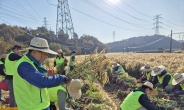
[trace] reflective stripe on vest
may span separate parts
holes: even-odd
[[[147,72],[149,73],[146,73],[146,80],[149,80],[151,75],[151,72]]]
[[[0,82],[3,78],[3,75],[0,75]],[[5,64],[1,61],[0,60],[0,65],[2,65],[3,63],[3,65]]]
[[[17,61],[15,65],[15,69],[13,81],[13,86],[16,103],[18,107],[19,110],[42,110],[48,107],[49,107],[50,103],[49,94],[48,96],[47,88],[39,88],[33,85],[32,85],[24,79],[23,78],[19,76],[18,72],[18,68],[21,63],[26,62],[30,64],[37,70],[32,61],[25,55],[22,58]]]
[[[72,54],[70,57],[69,67],[70,66],[74,66],[72,62],[72,57],[76,55]]]
[[[180,84],[180,86],[182,89],[183,91],[184,89],[184,84]]]
[[[170,81],[169,81],[168,85],[172,85],[172,81],[173,79],[172,75],[169,74],[171,73],[167,73],[164,75],[160,77],[158,76],[157,75],[158,81],[161,85],[163,82],[163,80],[166,75],[170,75],[171,77]]]
[[[15,52],[11,52],[6,56],[5,61],[5,65],[6,75],[13,75],[14,73],[14,68],[16,61],[10,61],[9,59],[9,55]]]
[[[62,58],[57,58],[59,57],[55,58],[56,64],[56,66],[58,66],[62,64],[62,62],[63,64],[65,59],[61,57]]]
[[[146,94],[144,92],[138,91],[133,92],[133,90],[124,100],[122,104],[120,106],[121,110],[136,110],[142,107],[142,106],[139,102],[139,98],[142,94]]]
[[[58,98],[57,94],[58,90],[60,90],[64,91],[67,95],[66,100],[68,98],[68,94],[66,88],[65,88],[62,86],[55,86],[57,87],[48,88],[48,92],[50,100],[50,102],[57,102],[58,100]]]

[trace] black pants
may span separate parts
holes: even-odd
[[[54,102],[50,102],[50,107],[49,105],[50,109],[51,110],[57,110],[55,105]]]
[[[74,66],[70,66],[70,70],[71,72],[74,68]]]

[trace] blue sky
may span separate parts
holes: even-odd
[[[164,28],[160,30],[160,34],[168,36],[170,34],[170,30],[173,29],[173,32],[184,32],[184,0],[87,0],[94,4],[102,9],[106,11],[106,13],[100,11],[96,8],[94,8],[90,5],[89,5],[84,2],[86,0],[68,0],[69,5],[73,23],[75,32],[80,36],[84,34],[91,35],[97,38],[104,43],[113,42],[113,31],[115,31],[115,41],[117,41],[128,38],[149,35],[153,35],[155,32],[153,23],[154,23],[153,19],[155,15],[162,14],[161,17],[164,18],[159,20],[164,24],[159,24]],[[0,0],[0,23],[4,23],[8,22],[12,25],[25,26],[35,29],[37,27],[43,25],[43,18],[46,17],[48,21],[48,27],[55,31],[56,29],[57,7],[48,4],[48,2],[57,5],[57,0],[41,0]],[[72,8],[76,9],[93,17],[100,20],[122,28],[120,28],[115,27],[96,20],[92,18],[78,12],[72,9]],[[173,35],[173,38],[179,40],[179,35]],[[137,26],[129,24],[125,22],[128,22],[132,24],[136,24]],[[118,7],[118,9],[111,8],[114,6]],[[137,10],[136,11],[129,7],[130,6]],[[127,14],[122,13],[123,10]],[[122,29],[124,28],[132,30],[128,30]],[[180,40],[183,35],[181,33]],[[110,6],[106,4],[112,5]],[[26,10],[25,12],[22,10]],[[111,14],[112,16],[108,15]]]

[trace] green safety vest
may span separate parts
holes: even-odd
[[[137,91],[133,92],[133,90],[124,100],[122,104],[120,106],[121,110],[136,110],[142,107],[142,106],[139,102],[139,98],[142,94],[146,94],[145,93],[141,91]]]
[[[56,59],[55,57],[56,67],[62,64],[63,63],[64,63],[65,58],[61,58],[63,57],[59,58],[57,57]]]
[[[57,102],[58,101],[58,97],[57,94],[58,90],[60,90],[64,91],[67,95],[66,99],[67,97],[68,99],[68,93],[65,87],[64,87],[60,85],[61,86],[51,87],[53,88],[48,88],[48,92],[50,100],[50,102]]]
[[[121,66],[120,65],[121,71],[120,69],[120,73],[124,73],[125,71],[123,67]]]
[[[42,110],[48,107],[49,107],[50,103],[49,94],[48,96],[47,88],[39,88],[33,85],[32,85],[21,77],[19,76],[18,72],[18,68],[21,63],[25,62],[30,63],[37,71],[37,69],[34,65],[33,61],[31,61],[25,54],[21,59],[16,62],[15,67],[15,72],[13,80],[13,84],[14,94],[17,106],[18,106],[18,110]]]
[[[3,75],[0,75],[0,82],[3,78]],[[0,60],[0,65],[4,65],[5,64],[1,61]]]
[[[169,81],[168,85],[172,85],[172,81],[173,79],[172,75],[171,75],[168,73],[167,73],[164,75],[160,77],[158,76],[157,75],[158,81],[161,85],[163,82],[163,78],[164,80],[165,75],[170,75],[171,77],[170,81]]]
[[[69,67],[70,66],[74,66],[72,62],[72,57],[76,55],[72,54],[70,57]]]
[[[180,84],[180,86],[182,89],[183,91],[184,89],[184,84]]]
[[[151,75],[151,72],[147,72],[149,73],[146,73],[146,79],[149,80]]]
[[[9,55],[15,52],[11,51],[7,56],[5,59],[5,67],[6,75],[13,75],[14,73],[14,68],[16,61],[10,61],[9,59]]]

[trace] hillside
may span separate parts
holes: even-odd
[[[115,52],[132,51],[140,51],[153,50],[157,50],[158,48],[169,49],[170,47],[170,38],[162,35],[154,35],[152,36],[145,36],[135,37],[127,39],[124,40],[111,43],[107,43],[106,46],[109,47],[108,53],[109,52]],[[172,48],[175,49],[180,49],[181,47],[181,46],[180,42],[177,41],[173,39],[172,44]]]
[[[59,50],[57,49],[61,49],[64,51],[65,55],[69,55],[74,49],[77,53],[78,54],[87,54],[91,52],[96,48],[98,47],[98,51],[100,51],[105,48],[105,45],[96,38],[92,36],[88,35],[84,35],[79,38],[77,34],[78,33],[74,33],[74,37],[73,39],[69,39],[69,36],[61,31],[59,33],[57,38],[54,32],[55,31],[50,31],[43,27],[39,27],[36,29],[32,29],[25,27],[11,26],[4,24],[0,24],[0,51],[1,53],[5,53],[9,52],[12,46],[16,44],[23,46],[25,48],[28,46],[33,36],[39,37],[47,39],[48,42],[51,49],[55,51]],[[31,34],[32,36],[29,35]]]

